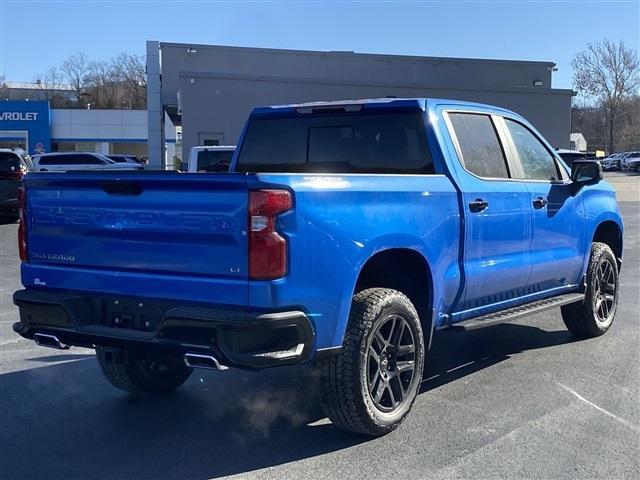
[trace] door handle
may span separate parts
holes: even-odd
[[[488,202],[481,199],[477,199],[469,203],[469,207],[471,212],[476,213],[480,212],[484,210],[488,207]]]
[[[537,197],[537,198],[533,200],[533,204],[534,208],[539,209],[540,209],[546,206],[548,202],[547,201],[545,198],[541,197]]]

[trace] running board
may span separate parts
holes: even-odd
[[[466,330],[470,330],[511,321],[524,317],[569,304],[583,301],[585,296],[583,293],[571,293],[541,300],[514,307],[509,308],[492,313],[454,323],[463,326]]]

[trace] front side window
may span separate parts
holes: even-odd
[[[77,155],[77,164],[84,165],[102,165],[106,163],[104,160],[99,158],[92,155]]]
[[[450,113],[449,115],[460,149],[463,164],[468,171],[480,177],[489,178],[508,178],[509,174],[504,153],[501,146],[490,116],[485,114],[465,113]]]
[[[49,157],[40,157],[38,162],[40,166],[41,165],[53,165],[57,163],[53,158]]]
[[[559,179],[559,174],[555,160],[553,156],[533,133],[521,124],[512,120],[505,118],[505,123],[512,139],[522,167],[523,175],[517,175],[517,178],[521,178],[529,180],[540,180],[555,181]]]

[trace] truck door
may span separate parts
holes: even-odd
[[[499,137],[495,117],[481,111],[450,111],[445,113],[445,119],[458,159],[450,163],[462,191],[465,238],[464,243],[463,265],[465,276],[465,287],[457,311],[460,320],[474,315],[478,309],[510,300],[524,295],[531,265],[529,251],[531,232],[531,214],[529,194],[524,183],[512,180],[510,169],[504,149]]]
[[[536,291],[544,291],[578,283],[582,273],[584,254],[589,249],[585,246],[583,201],[580,195],[573,195],[571,184],[566,171],[557,161],[551,151],[529,127],[516,120],[504,117],[505,132],[509,140],[516,167],[513,176],[523,181],[529,194],[529,207],[532,212],[532,227],[531,254],[532,268],[528,283]]]

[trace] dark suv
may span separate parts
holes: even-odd
[[[24,159],[16,153],[10,150],[0,150],[0,221],[4,222],[9,221],[14,221],[18,219],[18,203],[17,196],[18,188],[22,183],[22,178],[27,170],[27,165]]]

